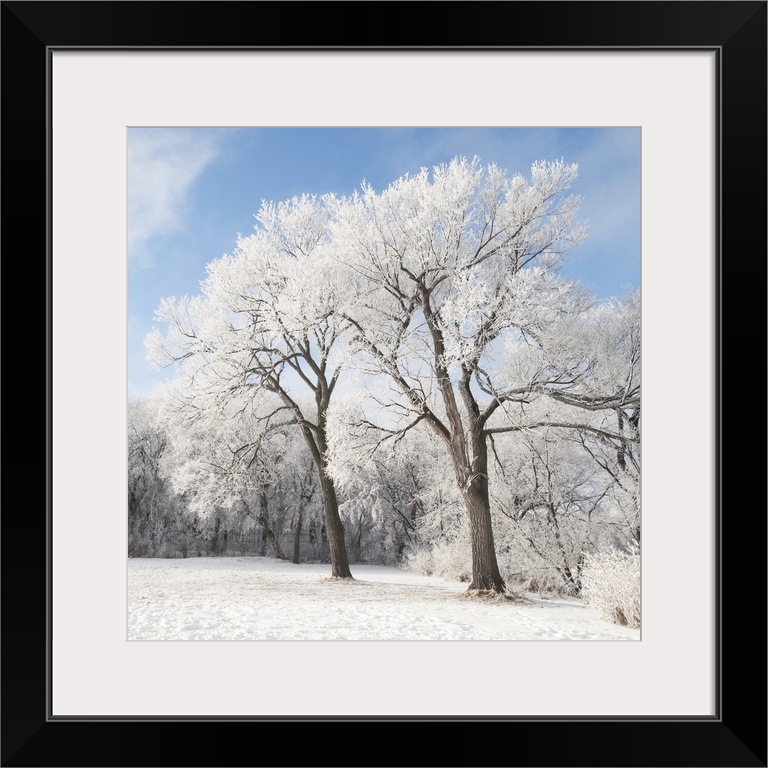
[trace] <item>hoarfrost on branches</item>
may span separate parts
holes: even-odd
[[[169,433],[176,435],[174,483],[199,506],[246,506],[251,498],[276,490],[300,441],[316,470],[334,576],[349,577],[348,545],[355,561],[409,562],[469,581],[469,591],[505,593],[512,580],[578,594],[586,553],[639,544],[640,390],[639,292],[601,302],[558,272],[564,260],[586,237],[586,225],[578,221],[577,167],[562,160],[534,163],[527,177],[457,157],[449,163],[404,176],[377,193],[369,183],[349,197],[302,195],[280,203],[263,202],[252,234],[238,237],[234,251],[210,263],[199,296],[163,299],[155,315],[166,331],[155,330],[146,343],[159,364],[177,363],[180,377],[168,391]],[[300,472],[295,478],[296,498],[311,499]]]

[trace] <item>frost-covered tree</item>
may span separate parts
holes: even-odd
[[[188,530],[193,521],[186,504],[181,496],[174,491],[165,471],[165,466],[170,448],[169,436],[158,418],[156,403],[153,398],[143,399],[131,399],[128,404],[127,416],[128,438],[128,553],[129,557],[187,556]]]
[[[256,216],[255,232],[248,237],[239,237],[234,252],[210,263],[199,296],[163,299],[155,317],[166,326],[165,336],[157,328],[146,339],[153,360],[160,365],[179,364],[181,376],[192,382],[205,378],[206,408],[213,413],[225,413],[233,401],[244,407],[252,400],[263,403],[265,393],[272,396],[267,412],[255,407],[262,432],[290,426],[299,431],[316,467],[323,505],[333,578],[351,578],[336,489],[326,467],[326,414],[343,365],[342,337],[346,321],[335,311],[339,298],[335,288],[335,265],[329,245],[329,210],[336,204],[332,196],[319,197],[307,195],[278,204],[264,203]],[[309,394],[309,405],[301,396]]]
[[[605,543],[605,527],[609,522],[609,506],[606,501],[611,481],[584,453],[571,431],[554,428],[540,428],[519,433],[514,441],[505,441],[496,446],[502,460],[492,464],[492,512],[494,516],[498,554],[503,572],[520,586],[533,590],[551,590],[576,595],[581,590],[581,569],[585,552],[601,548]]]
[[[275,396],[264,392],[260,398],[249,397],[242,402],[232,398],[222,403],[216,401],[216,395],[200,385],[207,377],[201,375],[192,380],[179,378],[160,389],[155,397],[169,445],[164,469],[175,492],[184,495],[190,510],[200,523],[201,539],[209,542],[213,554],[223,554],[226,550],[221,538],[226,537],[229,547],[257,554],[267,553],[279,558],[300,562],[302,530],[309,530],[314,512],[313,500],[318,496],[312,462],[296,429],[279,421],[275,425]]]
[[[456,502],[449,489],[446,494],[445,479],[450,467],[433,434],[425,430],[411,430],[395,435],[384,431],[367,419],[359,396],[351,396],[331,409],[329,420],[329,469],[345,497],[346,516],[353,524],[350,539],[356,558],[393,565],[402,563],[418,545],[421,536],[431,539],[432,531],[423,527],[424,522],[446,504]],[[431,542],[425,541],[424,545],[427,549]]]
[[[131,399],[128,404],[127,418],[128,436],[128,504],[129,555],[145,556],[150,553],[156,536],[158,521],[158,513],[167,501],[168,489],[161,472],[161,461],[167,447],[167,438],[163,431],[157,428],[153,421],[153,411],[146,400]]]
[[[273,531],[268,502],[271,489],[274,485],[275,466],[284,450],[286,435],[279,429],[269,429],[274,406],[267,398],[250,398],[244,403],[232,398],[222,401],[201,384],[208,378],[203,371],[193,378],[178,378],[159,390],[155,397],[162,422],[170,443],[165,469],[175,491],[185,497],[191,510],[200,521],[215,554],[223,553],[227,550],[220,538],[229,539],[230,532],[241,540],[248,530],[261,530],[275,556],[284,557]]]
[[[611,479],[610,495],[621,530],[614,539],[614,546],[624,550],[636,552],[640,544],[640,456],[641,434],[640,379],[641,344],[639,291],[630,291],[626,295],[598,305],[583,320],[582,338],[587,339],[585,356],[592,360],[592,369],[582,391],[582,396],[591,397],[593,403],[603,402],[610,407],[594,410],[593,428],[579,430],[579,441],[588,455]],[[610,397],[616,391],[624,391],[622,398]]]
[[[495,552],[489,486],[489,452],[497,435],[559,423],[575,426],[583,421],[575,412],[595,413],[624,408],[640,398],[632,383],[612,379],[596,390],[588,383],[596,363],[584,353],[590,346],[578,335],[579,319],[594,303],[578,285],[556,274],[564,253],[583,240],[586,231],[576,220],[579,198],[567,193],[577,177],[577,167],[560,161],[534,163],[529,178],[508,175],[494,165],[483,168],[477,160],[454,159],[451,163],[400,178],[379,194],[368,184],[340,207],[334,230],[334,252],[356,277],[356,302],[344,312],[354,331],[353,341],[369,376],[384,377],[390,384],[377,388],[374,400],[382,409],[376,422],[385,437],[395,438],[420,424],[438,436],[448,457],[467,517],[472,558],[471,590],[505,591]],[[615,438],[614,430],[587,425],[587,429]]]
[[[584,311],[570,315],[560,323],[562,332],[554,336],[541,334],[535,344],[516,344],[510,351],[510,358],[517,361],[516,377],[536,382],[543,371],[552,383],[547,389],[547,398],[532,405],[518,404],[509,409],[507,414],[512,430],[532,426],[564,429],[563,439],[577,441],[590,461],[600,469],[607,490],[601,496],[601,507],[606,508],[610,504],[617,527],[613,544],[619,548],[639,544],[640,411],[640,297],[638,291],[630,291],[623,297],[596,303]]]

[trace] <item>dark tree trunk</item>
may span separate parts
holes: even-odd
[[[459,486],[469,522],[472,560],[472,579],[467,591],[490,591],[502,594],[506,593],[506,584],[500,573],[496,556],[490,507],[490,500],[488,482],[488,454],[485,434],[477,420],[469,429],[473,457],[470,465],[463,440],[452,440],[451,453],[456,480]]]
[[[325,528],[330,550],[332,570],[332,578],[352,578],[348,560],[345,539],[344,528],[339,514],[337,497],[334,484],[325,471],[325,463],[324,460],[318,468],[319,479],[325,514]]]
[[[417,517],[418,503],[414,501],[411,505],[410,522],[410,526],[414,533],[414,540],[418,541],[418,536]]]
[[[304,512],[310,503],[314,495],[315,489],[312,483],[312,476],[310,471],[299,481],[299,507],[294,537],[293,560],[294,564],[299,564],[300,560],[300,543],[303,524]],[[312,527],[311,523],[309,532],[310,544],[314,541]]]
[[[500,573],[496,557],[489,502],[487,477],[475,473],[474,480],[462,493],[469,520],[472,555],[472,580],[467,590],[491,591],[503,594],[506,590],[506,585]]]
[[[469,387],[469,369],[464,368],[464,375],[459,383],[459,390],[469,414],[466,430],[471,448],[471,462],[467,468],[466,458],[462,467],[461,457],[467,455],[463,440],[460,445],[461,453],[454,452],[454,464],[462,489],[462,494],[469,519],[473,569],[471,582],[468,590],[489,591],[501,594],[506,593],[506,585],[499,571],[495,550],[490,507],[487,436],[483,429],[478,405]]]
[[[355,547],[356,561],[360,562],[362,558],[362,541],[363,525],[364,517],[362,513],[358,516],[357,525],[357,530],[355,540]]]
[[[259,521],[263,528],[264,534],[271,547],[276,558],[284,560],[287,559],[280,548],[279,542],[269,523],[268,510],[268,498],[266,488],[262,487],[259,494],[260,512]]]
[[[293,554],[292,562],[295,564],[299,564],[300,560],[300,540],[302,528],[303,516],[303,504],[299,509],[294,535]]]
[[[334,483],[327,473],[326,454],[327,448],[326,429],[326,414],[330,401],[330,397],[337,380],[338,372],[334,374],[329,382],[326,376],[327,349],[323,350],[318,361],[309,356],[309,341],[305,339],[303,345],[303,357],[317,378],[314,385],[310,384],[315,393],[316,423],[312,424],[305,418],[299,406],[278,383],[273,382],[276,391],[288,408],[292,411],[318,472],[324,511],[333,578],[353,578],[349,568],[343,525],[340,518],[337,498]],[[309,379],[302,375],[305,381],[309,384]]]
[[[325,518],[325,529],[329,546],[332,571],[332,578],[353,578],[350,570],[345,540],[344,528],[340,517],[337,497],[333,481],[327,472],[326,455],[327,445],[325,429],[325,413],[328,406],[328,394],[323,399],[323,394],[319,391],[316,396],[317,408],[317,424],[313,431],[305,425],[301,426],[302,433],[309,448],[317,468]]]
[[[488,483],[488,458],[487,437],[477,401],[472,392],[470,384],[474,368],[470,363],[462,363],[462,374],[457,383],[458,392],[467,412],[462,415],[445,361],[445,344],[440,322],[431,305],[431,293],[422,282],[420,288],[420,305],[428,325],[434,345],[434,369],[447,418],[447,427],[431,414],[427,421],[448,447],[469,520],[472,556],[472,578],[468,591],[487,591],[506,593],[506,585],[499,572],[492,529]]]
[[[617,452],[617,464],[621,470],[626,470],[626,455],[625,444],[623,441],[619,441]],[[624,430],[624,422],[621,410],[617,409],[616,413],[617,415],[617,425],[619,434],[623,434]]]

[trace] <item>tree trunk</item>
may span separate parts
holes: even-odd
[[[343,526],[340,516],[334,483],[327,472],[326,456],[327,444],[325,430],[325,413],[328,406],[327,393],[324,400],[319,391],[316,398],[317,404],[317,424],[314,433],[305,426],[302,426],[302,432],[309,447],[317,468],[325,518],[325,528],[329,545],[332,570],[332,578],[353,579],[349,566]]]
[[[264,533],[271,547],[276,558],[284,560],[287,559],[280,548],[279,542],[272,529],[269,522],[268,511],[268,499],[266,489],[262,487],[259,494],[260,510],[260,514],[259,521],[263,527]]]
[[[335,381],[335,376],[330,385],[325,376],[326,359],[322,358],[319,363],[306,358],[317,377],[317,382],[315,386],[316,424],[311,424],[304,416],[300,408],[290,397],[286,391],[277,386],[276,390],[296,418],[296,422],[305,441],[318,472],[322,497],[332,570],[332,578],[353,578],[349,568],[343,525],[340,518],[334,483],[327,473],[326,454],[327,449],[326,426],[326,415]]]
[[[214,529],[212,540],[212,549],[214,555],[221,555],[219,540],[220,522],[220,518],[218,512],[216,512],[215,524]]]
[[[292,562],[295,564],[299,564],[300,560],[300,538],[302,529],[303,515],[303,505],[299,507],[297,520],[294,534],[293,557]]]
[[[464,375],[459,383],[459,390],[469,414],[466,430],[471,448],[471,462],[467,465],[467,454],[463,439],[454,442],[454,465],[469,519],[473,569],[471,582],[468,591],[489,591],[501,594],[506,593],[506,585],[499,571],[495,550],[490,508],[487,437],[480,419],[479,407],[469,387],[470,371],[464,367]]]
[[[475,479],[467,488],[463,489],[462,494],[469,519],[472,556],[472,580],[467,591],[479,590],[496,592],[502,594],[506,592],[506,585],[499,571],[495,550],[491,519],[487,477],[475,475]]]
[[[353,578],[349,566],[344,533],[344,528],[339,514],[337,497],[334,484],[325,471],[325,461],[318,466],[319,479],[325,514],[326,530],[330,551],[332,570],[332,578]]]

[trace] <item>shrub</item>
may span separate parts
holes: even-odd
[[[632,628],[640,628],[640,557],[638,552],[629,554],[614,550],[609,553],[601,553],[586,555],[582,573],[582,594],[585,600],[599,610],[601,617],[609,621]]]
[[[402,560],[402,566],[407,570],[415,572],[425,576],[431,576],[433,573],[433,560],[431,550],[427,547],[422,546],[420,547],[410,547],[405,550]]]
[[[539,568],[537,575],[527,571],[518,571],[514,573],[503,573],[509,591],[520,596],[527,594],[536,594],[541,598],[552,598],[571,594],[571,589],[553,567],[548,570]]]
[[[471,582],[471,556],[467,547],[462,546],[464,541],[456,541],[452,542],[440,542],[431,545],[414,547],[406,551],[403,564],[406,569],[426,575],[432,575],[455,581],[466,582]]]

